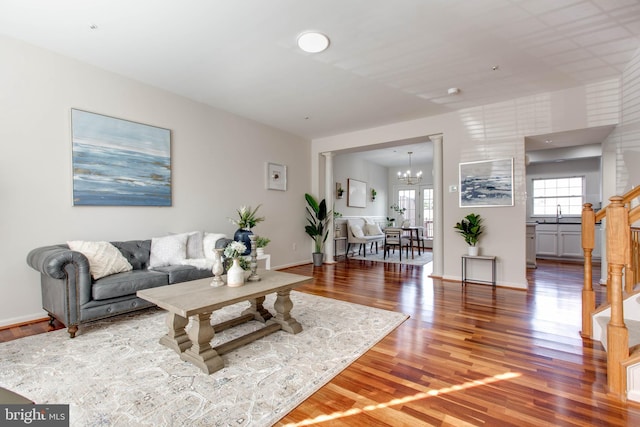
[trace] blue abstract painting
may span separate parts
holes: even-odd
[[[513,158],[505,159],[460,163],[459,167],[460,179],[460,207],[486,207],[513,206]]]
[[[170,130],[79,110],[72,109],[73,205],[125,206],[171,206],[171,158],[170,154],[171,136]]]

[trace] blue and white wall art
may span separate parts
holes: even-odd
[[[513,157],[504,159],[463,163],[459,164],[460,182],[460,207],[488,207],[513,206]]]
[[[171,134],[170,130],[74,109],[71,110],[72,126],[73,199],[74,206],[86,205],[99,206],[171,206]]]

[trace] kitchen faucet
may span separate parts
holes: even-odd
[[[559,222],[559,218],[560,219],[562,218],[562,214],[561,205],[559,204],[557,204],[556,215],[556,222]]]

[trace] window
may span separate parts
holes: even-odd
[[[412,225],[416,225],[416,190],[410,189],[399,189],[398,192],[398,204],[400,208],[405,208],[406,210],[403,216],[405,220],[409,220]]]
[[[425,237],[433,237],[433,188],[423,188],[423,213],[425,232]]]
[[[551,216],[555,216],[559,214],[566,215],[581,215],[584,195],[584,177],[571,177],[567,178],[533,179],[533,215]]]

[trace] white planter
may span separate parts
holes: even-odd
[[[468,255],[471,256],[478,256],[479,254],[479,247],[477,246],[468,246]]]
[[[238,258],[233,258],[233,265],[228,269],[227,274],[227,286],[232,287],[238,287],[244,285],[244,270],[240,267]]]
[[[260,256],[264,255],[265,251],[264,253],[264,248],[262,247],[260,248],[256,248],[256,253],[259,257]]]

